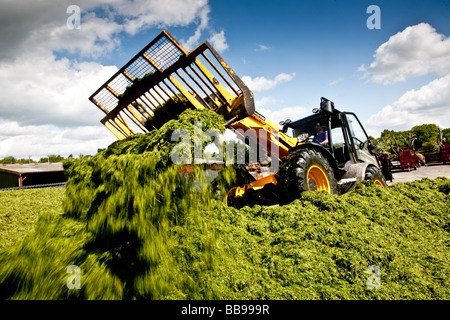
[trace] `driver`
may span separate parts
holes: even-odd
[[[322,126],[321,126],[320,122],[317,122],[315,126],[316,134],[313,139],[313,142],[317,143],[325,147],[329,146],[328,145],[328,136],[327,131],[324,131]]]

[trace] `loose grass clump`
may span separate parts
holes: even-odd
[[[143,77],[134,79],[133,83],[131,85],[127,86],[125,90],[122,94],[118,95],[118,101],[117,105],[119,105],[123,103],[132,96],[132,94],[138,91],[144,90],[144,89],[148,88],[148,83],[153,79],[155,75],[160,73],[158,71],[154,72],[146,73]]]
[[[181,94],[176,95],[178,96],[173,96],[162,104],[156,107],[153,111],[153,116],[149,117],[145,123],[145,127],[150,130],[157,129],[161,128],[166,122],[172,119],[176,118],[186,110],[189,109],[194,109],[193,105]]]
[[[270,207],[257,205],[240,209],[227,207],[215,197],[199,166],[190,174],[180,173],[180,166],[172,164],[168,155],[172,146],[166,138],[174,128],[185,128],[194,135],[193,120],[203,120],[203,129],[221,128],[208,112],[186,111],[177,122],[169,122],[151,134],[143,135],[115,143],[95,156],[65,163],[68,180],[61,214],[51,213],[41,215],[32,231],[21,241],[0,251],[0,297],[4,299],[450,299],[450,250],[449,179],[424,180],[382,188],[369,181],[361,182],[353,191],[341,196],[321,192],[306,192],[289,205]],[[80,268],[80,290],[67,288],[67,266],[76,265]],[[369,266],[377,266],[381,272],[379,289],[368,289]],[[227,168],[222,180],[229,184],[234,175]]]
[[[159,129],[168,121],[172,119],[175,119],[187,109],[194,109],[193,105],[185,98],[183,94],[178,94],[173,96],[172,96],[166,101],[155,108],[152,115],[148,117],[144,125],[148,130]],[[117,105],[121,105],[131,98],[134,93],[138,92],[142,92],[149,88],[149,82],[153,81],[154,77],[160,74],[158,70],[157,72],[146,73],[142,78],[135,79],[131,85],[127,86],[124,92],[118,96]],[[139,110],[144,110],[137,101],[131,103]]]

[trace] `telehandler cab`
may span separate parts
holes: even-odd
[[[386,181],[380,169],[379,162],[374,151],[374,147],[360,122],[355,114],[350,112],[341,112],[334,108],[334,103],[322,97],[319,109],[313,109],[314,115],[292,122],[288,120],[281,123],[283,131],[290,127],[298,140],[297,145],[289,150],[289,156],[282,161],[279,171],[276,175],[280,194],[289,201],[299,197],[301,192],[310,190],[325,191],[335,194],[340,194],[350,191],[360,180],[373,180],[376,185],[386,186]]]

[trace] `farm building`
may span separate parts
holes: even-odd
[[[66,179],[62,163],[33,163],[29,164],[8,164],[6,165],[0,164],[0,189],[19,187],[27,187],[39,185],[62,183],[66,181]]]

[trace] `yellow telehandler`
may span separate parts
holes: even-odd
[[[165,29],[107,81],[89,98],[105,115],[101,122],[120,140],[140,132],[146,132],[157,129],[170,119],[176,119],[186,108],[209,109],[222,115],[226,121],[226,127],[232,129],[247,144],[259,147],[257,168],[268,168],[264,174],[249,174],[249,163],[236,165],[236,169],[243,171],[247,179],[244,184],[230,188],[227,197],[229,204],[239,207],[251,203],[270,203],[276,196],[279,203],[286,203],[298,198],[301,192],[311,190],[340,194],[351,190],[360,180],[372,180],[383,187],[386,183],[372,145],[356,114],[338,111],[331,100],[322,98],[319,107],[314,109],[312,115],[303,119],[292,121],[288,119],[277,125],[256,111],[252,92],[208,42],[204,42],[192,51],[188,53]]]

